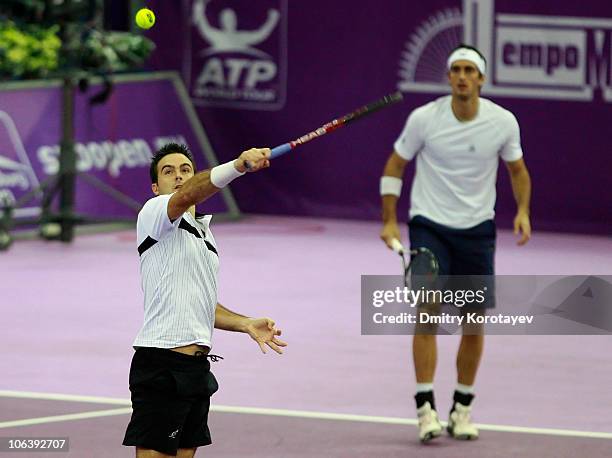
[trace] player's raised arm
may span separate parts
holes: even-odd
[[[244,152],[236,159],[188,177],[182,184],[175,188],[175,192],[168,203],[168,215],[171,220],[178,218],[191,207],[209,198],[232,181],[247,172],[255,172],[270,166],[270,148],[253,148]],[[176,181],[178,172],[175,171],[190,164],[188,163],[164,164],[160,167],[161,179],[170,179],[171,185]],[[249,168],[244,167],[248,161]],[[171,163],[172,158],[166,160]]]

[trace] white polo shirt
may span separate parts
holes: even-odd
[[[219,264],[216,244],[209,226],[212,215],[194,218],[188,211],[172,223],[168,217],[167,208],[171,195],[160,195],[147,201],[137,217],[137,241],[140,258],[141,283],[144,294],[144,322],[134,342],[134,347],[147,347],[170,348],[194,344],[211,346],[217,300],[217,276]]]
[[[515,161],[523,157],[518,122],[512,113],[487,99],[480,98],[478,114],[475,119],[462,123],[453,115],[450,95],[435,100],[414,110],[410,115],[400,136],[394,144],[395,152],[407,161],[416,157],[416,171],[412,186],[411,195],[410,218],[420,215],[445,226],[461,229],[470,228],[494,217],[494,209],[496,198],[496,181],[499,156],[505,161]]]

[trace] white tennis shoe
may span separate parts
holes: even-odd
[[[430,402],[425,402],[424,405],[417,409],[417,413],[419,430],[419,437],[422,442],[427,442],[435,438],[440,436],[443,428],[438,418],[437,412],[431,408]]]
[[[471,421],[471,407],[460,404],[461,403],[456,402],[453,410],[450,415],[447,427],[447,430],[450,435],[456,439],[463,440],[473,440],[477,439],[479,434],[478,430]]]

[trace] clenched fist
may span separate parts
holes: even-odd
[[[252,148],[246,151],[245,151],[235,160],[234,165],[237,170],[242,173],[245,172],[255,172],[270,166],[270,162],[269,159],[272,151],[268,148]]]

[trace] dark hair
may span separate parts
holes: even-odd
[[[452,50],[449,54],[449,56],[454,52],[458,50],[463,48],[468,49],[474,51],[482,58],[485,63],[486,66],[488,64],[487,63],[486,59],[482,53],[475,47],[462,43],[459,44],[459,45]]]
[[[189,150],[186,145],[179,144],[175,143],[168,143],[158,150],[153,157],[150,167],[150,177],[152,183],[157,183],[158,179],[158,172],[157,167],[162,158],[170,154],[182,154],[187,157],[190,161],[193,167],[194,172],[196,171],[196,167],[194,159],[192,154]]]

